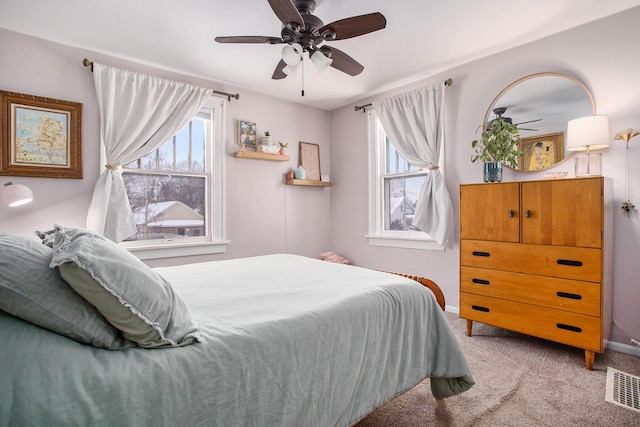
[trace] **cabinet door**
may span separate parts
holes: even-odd
[[[534,181],[522,183],[522,243],[600,248],[602,244],[603,205],[602,186],[602,178],[590,178],[552,181]]]
[[[460,235],[462,239],[490,240],[494,241],[519,242],[519,182],[507,183],[475,184],[460,186]]]

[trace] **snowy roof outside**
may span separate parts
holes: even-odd
[[[158,224],[162,223],[166,224],[170,221],[181,221],[184,223],[192,223],[198,225],[204,225],[204,217],[200,214],[183,203],[179,201],[166,201],[168,202],[151,203],[144,207],[139,208],[133,213],[135,223],[139,225],[147,224],[151,227],[152,223]],[[174,226],[172,225],[162,225],[165,226]],[[153,225],[157,227],[161,225]]]

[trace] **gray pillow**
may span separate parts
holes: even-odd
[[[12,315],[84,344],[89,344],[96,347],[114,350],[135,346],[132,342],[125,340],[120,334],[93,306],[74,291],[61,277],[57,268],[49,268],[52,254],[52,249],[24,236],[9,234],[0,234],[0,309]]]
[[[62,227],[56,224],[51,267],[59,267],[62,276],[72,288],[98,309],[110,323],[120,330],[125,337],[142,347],[149,348],[187,345],[200,340],[199,331],[185,303],[174,291],[169,282],[150,268],[129,252],[113,242],[88,230]]]

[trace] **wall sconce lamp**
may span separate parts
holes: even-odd
[[[19,184],[14,184],[11,182],[7,182],[2,189],[1,197],[4,202],[10,207],[14,207],[22,205],[31,202],[33,199],[33,194],[30,188],[25,185]]]
[[[610,133],[608,116],[597,115],[579,118],[569,121],[567,129],[567,149],[570,151],[586,151],[586,154],[576,155],[575,164],[575,176],[597,176],[601,175],[601,154],[591,154],[589,151],[606,148],[610,145]]]
[[[624,141],[626,145],[625,148],[625,199],[622,204],[622,208],[629,218],[630,215],[630,211],[634,209],[635,205],[630,201],[630,196],[629,179],[630,175],[629,164],[629,140],[636,136],[640,134],[640,130],[631,128],[628,128],[619,132],[614,136],[614,140],[620,140]]]

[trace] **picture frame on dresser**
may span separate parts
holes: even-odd
[[[0,175],[79,179],[83,178],[82,159],[82,103],[5,91],[0,91],[1,138],[0,161]]]

